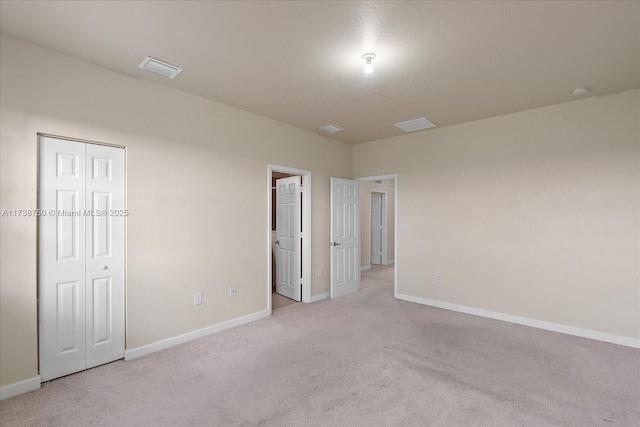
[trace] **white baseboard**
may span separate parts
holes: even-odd
[[[394,264],[394,260],[387,260],[387,262],[383,265],[392,265]]]
[[[37,376],[32,378],[25,380],[12,384],[6,386],[0,387],[0,400],[4,400],[18,395],[30,392],[41,388],[41,377]]]
[[[546,330],[610,343],[635,348],[640,348],[640,339],[616,335],[549,322],[490,311],[465,306],[434,300],[416,297],[403,294],[397,294],[396,298],[402,300],[464,313],[498,320]]]
[[[330,297],[330,292],[326,292],[311,297],[311,303],[313,303],[321,300],[326,299]]]
[[[166,339],[150,344],[125,351],[124,357],[126,361],[140,357],[162,350],[184,343],[242,325],[270,316],[270,310],[263,311],[254,313],[210,326],[187,333]]]

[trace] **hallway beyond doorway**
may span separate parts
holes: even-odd
[[[371,265],[371,269],[361,273],[361,288],[374,289],[378,291],[387,292],[393,297],[394,291],[394,265]]]

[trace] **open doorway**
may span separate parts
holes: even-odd
[[[371,176],[357,179],[360,183],[360,260],[362,272],[380,272],[380,274],[389,274],[391,268],[393,272],[393,280],[390,284],[393,288],[393,295],[397,295],[397,187],[397,175]]]
[[[301,209],[301,176],[279,172],[272,172],[272,296],[272,310],[277,310],[281,308],[301,301],[302,268],[301,231],[302,224]]]
[[[269,237],[268,258],[268,309],[272,311],[299,301],[310,302],[311,296],[310,268],[311,264],[311,238],[310,212],[311,190],[311,175],[309,171],[286,167],[269,165],[268,172],[269,181],[268,226]]]

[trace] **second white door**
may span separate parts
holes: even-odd
[[[359,220],[359,182],[331,177],[331,242],[331,299],[360,289]]]
[[[371,214],[370,221],[371,225],[370,232],[370,240],[371,244],[370,251],[370,262],[377,265],[381,264],[382,252],[382,195],[379,193],[371,193]]]

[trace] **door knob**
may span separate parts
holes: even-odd
[[[107,265],[101,265],[100,268],[101,270],[105,270],[109,268],[108,267]]]
[[[278,239],[277,241],[276,239],[275,244],[279,245],[280,243]]]
[[[338,246],[342,244],[337,242],[333,242],[332,241],[331,246]]]

